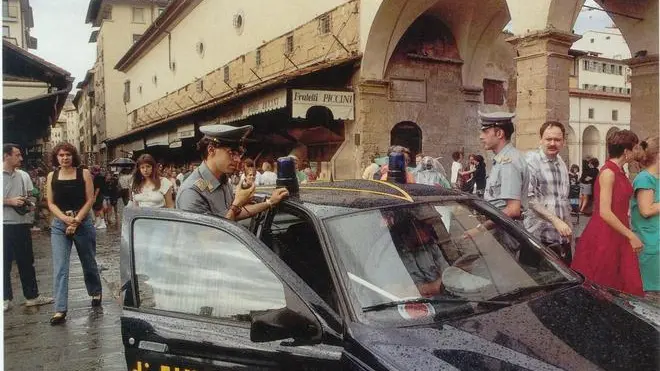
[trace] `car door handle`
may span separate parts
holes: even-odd
[[[167,344],[156,342],[141,340],[140,340],[138,344],[138,348],[140,349],[152,351],[156,352],[165,353],[169,350]]]

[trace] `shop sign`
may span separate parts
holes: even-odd
[[[140,139],[126,145],[125,148],[128,151],[136,151],[143,150],[144,148],[144,143],[142,139]]]
[[[314,90],[306,90],[294,89],[291,91],[292,107],[292,118],[306,118],[307,112],[312,106],[320,106],[327,107],[333,114],[334,119],[341,120],[354,120],[354,92],[338,91]]]
[[[223,124],[244,119],[251,116],[286,107],[287,103],[286,89],[281,89],[265,95],[244,104],[237,109],[231,111],[219,117],[216,123],[219,124]]]
[[[169,144],[169,148],[178,148],[182,147],[182,142],[179,140],[172,142]]]
[[[177,136],[179,140],[185,138],[194,138],[195,134],[195,130],[194,123],[190,123],[192,124],[188,124],[178,127],[177,130]]]
[[[169,141],[168,134],[167,132],[163,133],[158,133],[149,135],[146,139],[146,143],[147,147],[160,146],[162,145],[167,146],[169,145]]]

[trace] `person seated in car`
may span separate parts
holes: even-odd
[[[430,297],[440,294],[444,291],[442,281],[442,272],[450,266],[445,259],[437,242],[437,236],[431,224],[423,222],[412,217],[408,218],[409,222],[399,223],[399,234],[402,238],[397,244],[397,249],[404,265],[408,271],[421,296]]]

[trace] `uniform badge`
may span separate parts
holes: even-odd
[[[503,157],[500,159],[500,163],[503,164],[510,163],[512,161],[511,158],[507,157]]]
[[[197,179],[194,184],[200,191],[203,191],[210,190],[210,186],[209,182],[201,178],[199,179]]]

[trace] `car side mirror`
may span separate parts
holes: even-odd
[[[320,341],[322,333],[321,325],[316,320],[312,320],[297,312],[286,307],[280,309],[270,310],[252,317],[250,336],[251,341],[256,342],[266,342],[291,338],[297,341],[301,341],[306,343]]]

